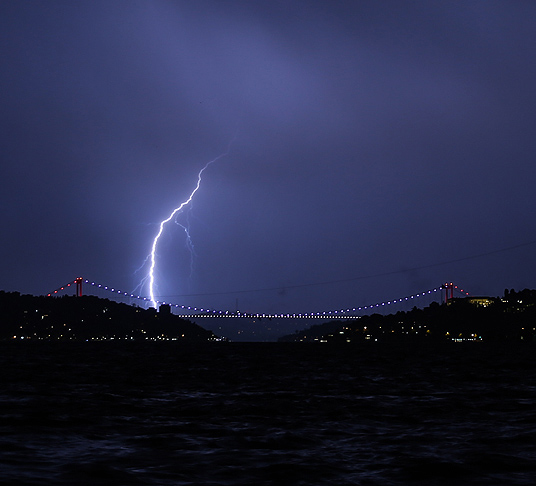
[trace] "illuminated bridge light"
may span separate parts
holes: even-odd
[[[433,289],[428,290],[412,295],[389,301],[380,302],[375,304],[353,308],[314,312],[291,313],[283,314],[249,313],[242,313],[238,311],[221,310],[201,308],[176,304],[168,304],[177,308],[193,310],[199,314],[189,314],[191,318],[221,317],[248,318],[260,318],[264,317],[275,318],[321,318],[325,316],[332,316],[335,318],[341,318],[356,319],[360,316],[345,316],[347,313],[366,310],[405,301],[446,289],[450,288],[454,288],[463,293],[471,295],[453,284],[446,284]],[[85,282],[97,287],[119,294],[148,302],[150,298],[123,292],[114,288],[91,282],[86,279]],[[77,283],[78,279],[53,291],[53,294],[57,294],[73,283]],[[157,304],[166,304],[166,302],[156,301]],[[48,296],[53,295],[50,292]]]

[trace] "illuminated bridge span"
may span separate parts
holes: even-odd
[[[182,311],[180,316],[186,318],[264,318],[273,319],[277,318],[292,319],[357,319],[361,316],[354,314],[365,311],[377,311],[394,304],[409,302],[434,293],[445,291],[444,301],[454,298],[454,291],[468,297],[470,294],[452,283],[445,283],[438,287],[404,297],[360,307],[307,313],[285,313],[279,314],[257,313],[246,313],[238,311],[218,310],[183,305],[162,301],[155,301],[159,305],[168,305],[172,308]],[[107,291],[117,297],[126,297],[150,304],[153,299],[133,294],[79,277],[46,295],[50,296],[59,295],[70,287],[76,285],[76,296],[82,296],[82,288],[83,284]]]

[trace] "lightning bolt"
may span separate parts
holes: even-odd
[[[190,233],[190,224],[188,218],[189,213],[187,213],[187,222],[185,226],[176,220],[175,219],[175,223],[184,230],[186,237],[186,247],[190,254],[190,271],[189,278],[190,284],[194,271],[194,261],[196,256],[194,245]]]
[[[149,284],[149,295],[153,307],[157,309],[157,301],[155,295],[155,276],[156,258],[158,242],[164,230],[165,225],[177,215],[186,207],[190,204],[194,196],[200,187],[203,173],[209,166],[228,154],[231,145],[234,139],[229,144],[227,151],[210,161],[199,171],[197,179],[197,184],[186,200],[173,210],[167,218],[160,222],[159,226],[159,230],[153,241],[150,253],[146,260],[150,260],[150,265],[147,277],[143,281],[148,280]],[[189,241],[188,246],[192,248],[191,242],[187,228],[183,226],[186,232]]]

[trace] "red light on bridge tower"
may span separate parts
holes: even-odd
[[[76,287],[76,296],[81,297],[82,295],[82,286],[83,278],[81,277],[79,277],[75,279]]]
[[[445,283],[443,287],[445,290],[445,303],[447,303],[449,299],[453,299],[454,297],[454,287],[453,283]]]

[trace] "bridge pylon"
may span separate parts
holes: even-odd
[[[77,297],[81,297],[82,295],[82,287],[83,279],[82,277],[78,277],[75,279],[76,287],[76,295]]]
[[[454,285],[451,281],[451,283],[446,283],[442,286],[445,290],[445,303],[448,303],[449,299],[453,299],[454,297]]]

